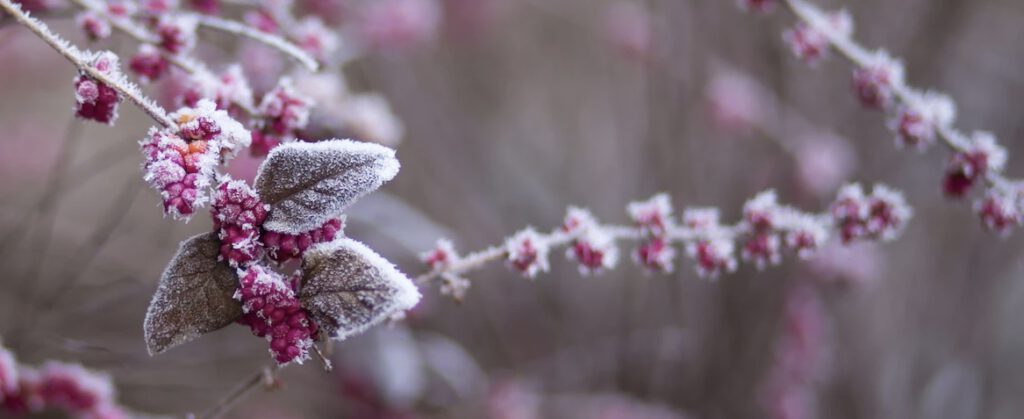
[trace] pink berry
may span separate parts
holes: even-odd
[[[240,272],[240,287],[234,297],[243,303],[244,314],[239,323],[249,326],[255,335],[266,338],[269,343],[272,356],[280,365],[295,361],[301,363],[309,357],[309,350],[313,344],[313,340],[318,328],[301,306],[296,296],[296,291],[278,274],[262,266],[254,265]]]

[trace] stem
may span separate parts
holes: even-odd
[[[42,22],[29,16],[26,12],[22,11],[20,5],[14,3],[10,0],[0,0],[0,8],[13,17],[16,21],[30,30],[78,68],[82,72],[94,79],[114,89],[166,128],[175,128],[176,124],[172,121],[163,109],[141,94],[137,86],[121,77],[115,78],[101,72],[85,61],[83,52],[73,45],[56,35]]]
[[[798,19],[803,21],[825,36],[834,50],[840,55],[856,66],[864,66],[869,62],[871,54],[867,49],[859,44],[849,36],[833,30],[826,16],[820,9],[804,0],[783,0],[785,5]],[[959,131],[950,123],[935,126],[936,131],[943,144],[953,152],[966,152],[971,144],[968,136]],[[893,93],[897,100],[906,106],[913,107],[918,101],[920,94],[902,82],[892,85]],[[1009,180],[995,170],[986,170],[985,181],[995,188],[1008,192],[1014,187],[1016,182]]]
[[[447,265],[430,271],[413,278],[414,283],[422,285],[446,274],[459,275],[482,268],[489,263],[506,258],[508,253],[504,246],[495,245],[479,251],[468,254]],[[677,243],[685,244],[707,239],[721,239],[732,240],[749,232],[749,227],[745,221],[740,221],[733,225],[727,225],[709,229],[698,229],[682,226],[673,226],[669,228],[665,235],[668,244]],[[608,232],[615,241],[640,241],[650,239],[638,227],[614,225],[599,225],[595,228]],[[582,232],[566,233],[559,228],[550,233],[540,235],[540,240],[544,242],[549,249],[555,249],[572,244]],[[827,225],[832,226],[830,218],[825,214],[818,214],[817,217],[823,220],[829,220]]]
[[[291,57],[303,65],[308,69],[315,72],[319,69],[319,64],[314,58],[293,44],[281,37],[263,32],[238,22],[213,16],[200,16],[198,21],[201,26],[242,37],[246,37],[278,50],[283,53]]]
[[[200,415],[193,418],[198,419],[214,419],[219,418],[228,412],[233,405],[242,399],[258,387],[262,383],[266,384],[268,388],[273,380],[276,373],[284,367],[275,364],[274,366],[265,368],[256,372],[241,383],[233,390],[215,405]]]
[[[101,6],[90,0],[68,0],[72,3],[82,9],[93,12],[101,16],[110,23],[113,28],[127,35],[140,43],[154,45],[158,43],[159,39],[154,35],[143,28],[133,24],[130,20],[113,17]],[[158,48],[161,57],[189,74],[193,74],[202,70],[204,68],[195,62],[174,54],[169,53],[165,50]]]

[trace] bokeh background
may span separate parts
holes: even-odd
[[[749,265],[715,282],[697,278],[690,261],[679,259],[676,274],[648,275],[628,261],[600,277],[581,277],[559,251],[552,255],[552,271],[531,282],[498,264],[470,274],[474,285],[459,305],[430,288],[406,321],[333,345],[334,372],[326,373],[315,362],[283,370],[278,391],[255,393],[228,416],[242,418],[799,418],[1017,418],[1024,414],[1024,327],[1019,319],[1024,302],[1020,234],[1003,239],[982,229],[968,202],[947,201],[940,193],[946,150],[897,151],[883,115],[862,109],[849,91],[849,65],[835,56],[812,69],[792,57],[780,35],[794,20],[780,9],[766,17],[743,12],[730,0],[415,0],[427,4],[408,39],[373,47],[343,70],[352,89],[382,93],[405,128],[397,149],[403,168],[395,180],[351,210],[346,234],[368,243],[410,275],[423,272],[416,255],[446,236],[462,251],[481,249],[528,225],[546,229],[559,225],[567,205],[588,206],[601,220],[624,224],[626,203],[668,191],[676,206],[717,206],[734,221],[746,199],[765,188],[776,188],[782,200],[808,210],[822,210],[844,180],[888,184],[903,191],[916,214],[900,240],[876,246],[829,250],[812,262],[790,259],[761,273]],[[6,21],[0,32],[0,337],[27,364],[54,359],[81,363],[113,375],[122,403],[140,412],[178,416],[208,408],[245,377],[269,363],[265,343],[241,327],[230,327],[156,357],[146,355],[141,321],[160,273],[181,240],[212,228],[203,216],[186,225],[162,218],[157,197],[142,182],[136,143],[150,122],[127,104],[115,128],[71,120],[73,69],[32,35]],[[905,58],[911,84],[939,89],[958,99],[960,127],[994,131],[1010,151],[1009,175],[1024,174],[1016,164],[1024,128],[1017,103],[1024,94],[1024,3],[1012,0],[828,0],[817,4],[851,11],[859,40]],[[199,50],[212,63],[242,62],[250,72],[261,63],[230,38],[216,37]],[[315,0],[297,3],[344,26],[359,1]],[[778,390],[776,378],[787,368],[809,368],[808,379],[795,389]],[[71,18],[55,16],[54,28],[82,45]],[[98,46],[131,54],[133,43],[116,36]]]

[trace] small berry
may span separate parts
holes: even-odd
[[[929,92],[907,104],[900,106],[894,119],[888,125],[897,133],[896,144],[901,147],[905,146],[923,150],[936,142],[939,127],[951,124],[955,114],[955,105],[948,96]]]
[[[76,117],[94,120],[111,126],[118,116],[117,109],[121,98],[117,90],[100,82],[83,73],[75,79]],[[117,56],[110,52],[102,52],[95,55],[91,61],[91,66],[110,77],[119,77],[118,62]]]
[[[784,32],[783,39],[790,47],[795,56],[811,65],[815,65],[827,56],[831,45],[829,37],[819,29],[801,21],[793,28]],[[830,26],[828,30],[834,35],[847,37],[851,35],[853,30],[852,17],[844,10],[829,13],[827,17]]]
[[[745,203],[743,210],[744,221],[756,232],[765,232],[771,230],[777,226],[780,209],[779,205],[777,201],[777,196],[774,190],[769,190],[760,193]]]
[[[876,51],[864,65],[854,70],[853,75],[853,88],[860,101],[865,107],[877,109],[886,109],[894,102],[894,89],[903,84],[904,70],[902,63],[890,56],[884,51]]]
[[[966,150],[955,153],[949,162],[944,183],[944,190],[948,197],[962,197],[971,189],[977,179],[982,178],[990,171],[1003,171],[1007,158],[1006,150],[996,142],[995,138],[991,133],[979,132],[972,136],[971,141]]]
[[[697,262],[697,271],[699,276],[712,279],[715,279],[723,273],[736,271],[737,267],[737,262],[734,256],[735,246],[732,241],[722,238],[709,238],[707,239],[701,239],[688,244],[686,248],[687,255],[692,258]]]
[[[629,203],[627,207],[627,211],[634,224],[641,230],[642,234],[654,237],[664,237],[673,226],[672,215],[672,208],[668,194],[661,193],[654,196],[646,201],[634,202]]]
[[[813,255],[826,244],[829,234],[826,225],[815,217],[809,215],[801,214],[793,217],[788,228],[786,235],[786,245],[791,249],[797,252],[798,256],[805,259]]]
[[[91,41],[96,41],[108,38],[112,32],[112,28],[109,22],[103,18],[97,13],[93,11],[83,11],[76,16],[76,21],[79,26],[86,36]]]
[[[308,123],[312,102],[309,98],[297,92],[292,85],[291,80],[284,77],[277,86],[263,97],[258,110],[266,120],[266,129],[275,134],[282,135],[292,135],[294,131],[304,128]]]
[[[326,62],[339,46],[339,40],[336,34],[327,27],[320,18],[313,16],[309,16],[298,22],[291,30],[289,36],[292,41],[300,48],[311,55],[317,60],[321,62]]]
[[[633,260],[648,272],[669,273],[674,270],[674,261],[676,254],[676,250],[669,244],[665,238],[655,237],[640,244],[633,253]]]
[[[297,234],[280,233],[264,229],[261,233],[260,239],[267,251],[267,255],[273,260],[279,263],[283,263],[294,258],[301,258],[305,251],[314,244],[333,241],[343,231],[343,219],[334,219],[328,221],[321,227],[308,232]]]
[[[1024,215],[1022,215],[1019,202],[1016,196],[1001,191],[990,190],[985,197],[975,204],[975,210],[978,214],[984,226],[990,230],[1005,236],[1014,228],[1020,226],[1024,221]]]
[[[420,255],[420,259],[427,265],[430,270],[435,271],[445,269],[449,267],[460,259],[460,258],[451,241],[446,239],[439,239],[436,244],[435,248]]]
[[[507,261],[510,266],[521,273],[528,278],[535,278],[538,272],[547,272],[549,268],[548,254],[549,248],[547,244],[537,232],[531,228],[527,228],[508,238],[505,244],[505,250],[507,254]]]
[[[129,67],[142,81],[147,82],[155,81],[165,74],[169,66],[168,61],[161,56],[157,48],[149,44],[141,44],[137,53],[130,60]]]
[[[156,25],[155,30],[160,39],[159,46],[165,50],[172,54],[182,54],[187,52],[194,48],[196,41],[196,35],[197,19],[191,15],[161,15]]]
[[[46,405],[60,408],[69,412],[82,413],[90,412],[97,408],[106,404],[114,399],[114,390],[110,377],[84,369],[78,365],[58,363],[48,363],[41,368],[39,376],[39,393]]]
[[[775,265],[781,262],[781,241],[776,234],[769,232],[759,232],[752,235],[744,242],[741,254],[744,260],[753,261],[756,267],[760,270],[764,269],[768,264]]]

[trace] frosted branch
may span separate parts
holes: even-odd
[[[120,73],[107,74],[98,70],[89,64],[87,59],[92,53],[82,51],[51,31],[46,24],[32,17],[21,9],[20,5],[14,3],[10,0],[0,0],[0,8],[13,17],[17,22],[30,30],[88,76],[116,90],[134,104],[163,126],[171,128],[176,126],[163,109],[150,99],[144,96],[138,86],[128,80]]]
[[[119,18],[112,16],[103,5],[98,3],[93,0],[68,0],[78,7],[92,12],[100,16],[105,20],[110,23],[111,27],[128,36],[140,43],[155,45],[159,43],[159,39],[152,33],[145,28],[136,24],[132,20],[125,18]],[[168,62],[177,67],[190,74],[205,70],[202,65],[188,58],[173,54],[159,48],[158,49],[160,56]]]
[[[717,208],[688,208],[683,211],[681,223],[674,221],[668,195],[660,194],[646,201],[630,203],[627,207],[632,225],[601,224],[586,209],[570,208],[562,225],[548,233],[539,233],[530,228],[521,231],[501,243],[461,257],[450,242],[442,239],[435,248],[423,254],[422,259],[430,269],[413,280],[421,285],[440,279],[443,292],[460,300],[470,282],[461,276],[502,259],[512,268],[531,278],[539,272],[548,270],[548,252],[566,247],[567,257],[578,262],[581,274],[597,273],[615,267],[618,257],[617,242],[633,242],[638,244],[632,252],[633,261],[651,272],[672,272],[677,245],[695,262],[698,275],[714,278],[737,268],[736,253],[760,269],[780,263],[784,251],[789,250],[804,258],[810,256],[833,236],[847,243],[858,240],[891,240],[897,237],[912,214],[901,194],[878,184],[869,195],[857,184],[842,187],[831,207],[821,213],[806,213],[792,207],[778,204],[774,191],[764,191],[744,204],[742,219],[732,224],[720,224]]]
[[[858,43],[852,38],[849,32],[838,29],[827,14],[819,8],[803,0],[784,0],[783,4],[799,19],[804,22],[825,38],[833,50],[859,68],[864,68],[872,65],[877,53],[869,50]],[[972,142],[971,137],[953,127],[953,117],[934,122],[934,128],[938,137],[952,152],[965,153],[971,152]],[[907,85],[900,77],[893,81],[890,86],[894,97],[899,104],[923,114],[929,110],[921,109],[923,103],[927,103],[926,94]],[[1007,179],[1001,172],[1002,167],[995,167],[985,171],[984,178],[991,186],[1005,193],[1013,193],[1018,182]]]
[[[281,37],[263,32],[238,22],[213,16],[202,16],[198,18],[200,26],[252,39],[263,44],[278,50],[294,59],[311,71],[318,71],[319,65],[314,58],[290,42]]]

